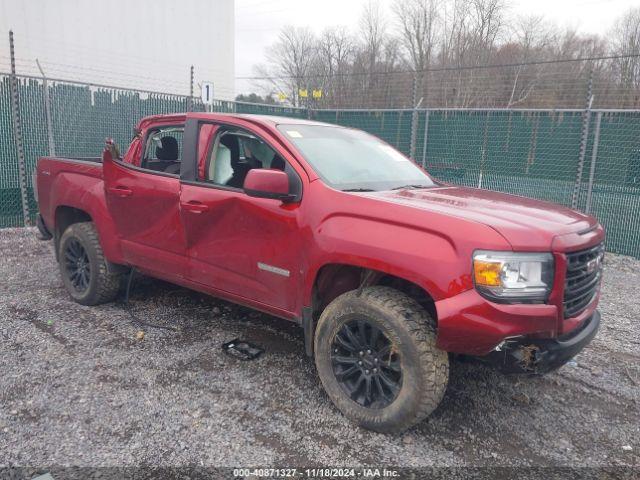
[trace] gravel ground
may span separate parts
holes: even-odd
[[[118,302],[89,308],[73,303],[62,286],[50,243],[37,241],[31,229],[0,229],[0,336],[0,465],[71,465],[84,466],[147,465],[262,466],[336,466],[389,465],[409,467],[426,466],[640,466],[640,301],[637,287],[640,282],[640,260],[608,254],[602,306],[603,325],[595,341],[569,365],[542,378],[505,377],[476,362],[453,362],[445,400],[429,419],[403,435],[388,436],[356,428],[335,409],[323,391],[312,362],[303,355],[302,331],[295,325],[159,281],[144,278],[135,283],[130,306],[137,317],[177,330],[139,327]],[[256,361],[244,362],[225,355],[219,345],[238,336],[261,344],[267,352]]]

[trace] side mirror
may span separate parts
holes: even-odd
[[[288,176],[284,171],[273,169],[251,169],[245,178],[243,188],[245,193],[250,196],[260,198],[277,199],[285,202],[293,200],[294,196],[289,193],[289,180]]]

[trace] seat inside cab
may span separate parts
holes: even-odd
[[[141,166],[149,170],[179,175],[181,163],[181,153],[184,127],[166,127],[151,131],[148,134]]]
[[[285,170],[285,162],[275,151],[259,138],[241,131],[223,131],[218,137],[207,161],[206,172],[206,181],[235,188],[242,188],[246,177],[249,171],[256,168],[261,168]]]

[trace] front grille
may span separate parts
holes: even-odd
[[[577,316],[592,302],[598,291],[602,274],[602,268],[604,253],[604,245],[601,244],[597,246],[586,250],[567,254],[567,268],[563,303],[564,309],[564,318],[571,318]]]

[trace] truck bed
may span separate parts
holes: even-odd
[[[38,202],[40,212],[48,228],[53,225],[53,206],[62,202],[71,189],[81,188],[88,190],[96,187],[96,183],[102,183],[102,157],[40,157],[34,173],[34,182],[36,198]]]
[[[60,160],[85,162],[96,163],[102,163],[102,157],[66,157],[56,156],[54,157],[41,157],[51,160]]]
[[[44,157],[39,157],[35,173],[42,171],[44,172],[48,171],[50,175],[46,173],[43,175],[52,176],[63,171],[77,171],[86,172],[86,168],[90,168],[92,170],[101,171],[102,157],[75,157],[48,156]]]

